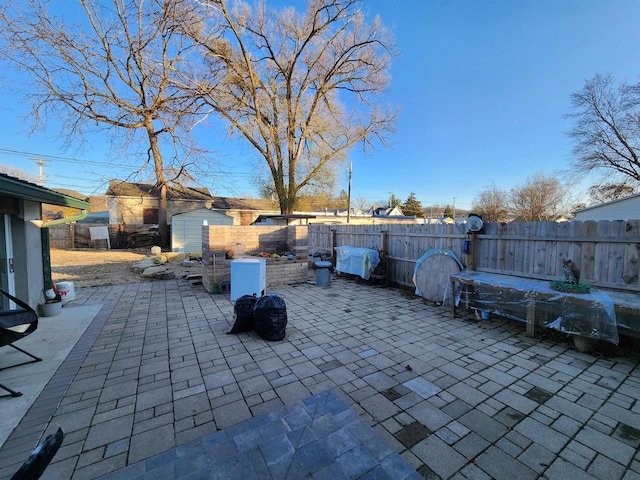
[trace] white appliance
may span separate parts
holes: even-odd
[[[263,296],[266,292],[266,259],[262,258],[244,258],[231,261],[231,283],[230,298],[232,302],[244,295],[255,295],[259,297]]]

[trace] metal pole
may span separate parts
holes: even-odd
[[[350,222],[350,217],[351,197],[351,188],[352,168],[352,163],[351,161],[349,166],[348,185],[348,197],[347,202],[348,200],[347,213],[347,224],[351,223]]]

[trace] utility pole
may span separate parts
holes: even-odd
[[[457,197],[453,197],[453,219],[455,222],[456,210],[456,201]]]
[[[348,201],[347,210],[347,224],[351,223],[350,222],[350,218],[351,196],[351,189],[352,167],[352,163],[351,161],[349,165],[348,182],[348,194],[347,203]]]
[[[48,162],[44,160],[39,158],[32,158],[36,163],[39,167],[39,183],[41,187],[44,187],[44,180],[43,169],[44,165]]]

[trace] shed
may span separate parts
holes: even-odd
[[[195,210],[180,214],[173,215],[171,218],[171,240],[172,250],[185,252],[202,253],[202,230],[203,222],[206,221],[210,225],[233,225],[233,218],[222,213],[205,208]]]
[[[623,220],[627,221],[640,219],[640,194],[636,194],[584,208],[573,212],[577,221],[584,221],[591,220],[595,221],[606,220],[612,221],[619,220]]]

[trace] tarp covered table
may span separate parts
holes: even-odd
[[[343,273],[347,273],[357,275],[368,281],[372,272],[380,261],[378,250],[360,247],[342,246],[340,247],[335,247],[336,255],[336,271]]]
[[[533,337],[534,327],[542,326],[556,329],[564,333],[602,340],[617,344],[619,340],[617,327],[614,301],[608,294],[594,289],[588,294],[581,294],[562,292],[552,289],[549,281],[529,279],[505,275],[465,270],[450,276],[454,302],[453,301],[454,316],[456,306],[463,303],[466,307],[491,312],[510,318],[527,322],[527,332]]]

